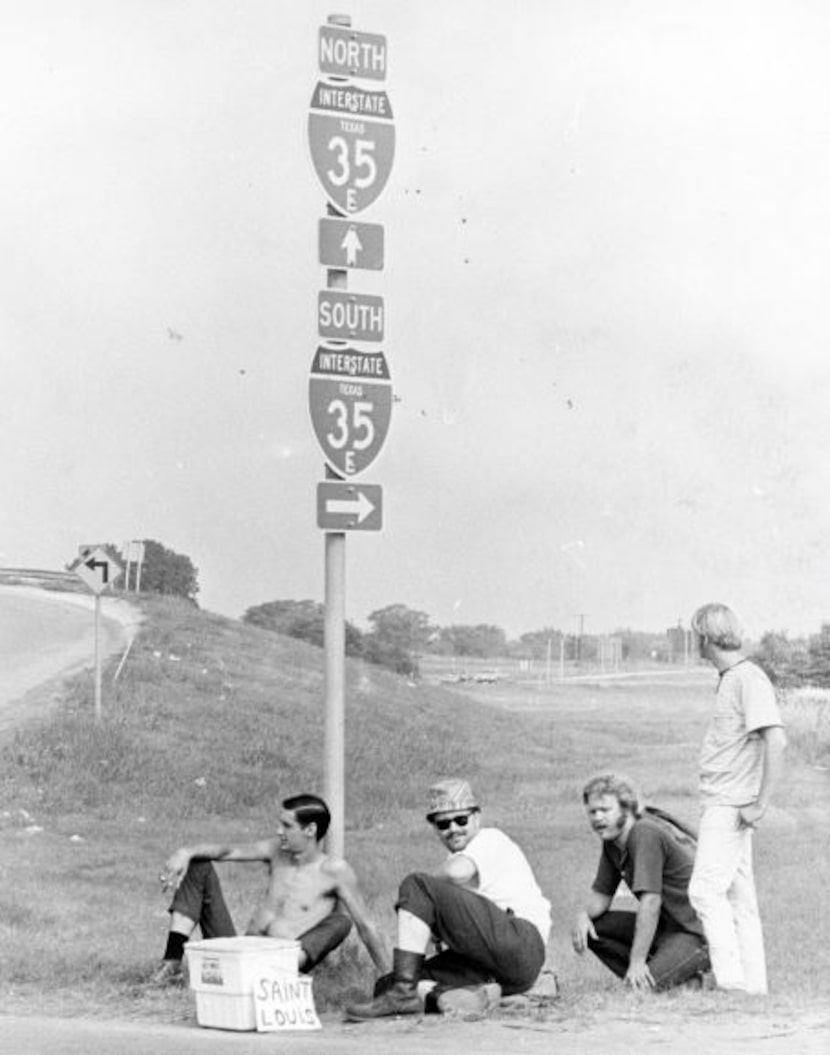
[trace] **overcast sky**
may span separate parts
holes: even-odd
[[[325,464],[310,422],[307,388],[317,337],[317,296],[327,277],[317,258],[317,224],[327,205],[309,156],[307,122],[317,71],[317,30],[333,12],[350,14],[354,29],[386,35],[397,150],[387,187],[358,218],[385,226],[385,270],[349,274],[349,288],[385,297],[385,350],[396,399],[384,449],[358,480],[383,485],[385,528],[347,536],[347,617],[362,626],[371,611],[397,601],[426,611],[437,624],[494,622],[513,636],[547,625],[602,633],[626,626],[662,630],[710,599],[732,602],[753,630],[813,631],[830,616],[830,371],[827,290],[830,237],[830,8],[821,0],[512,0],[382,0],[335,5],[311,0],[32,0],[0,9],[0,93],[4,147],[0,223],[0,441],[4,455],[0,565],[62,567],[82,543],[152,537],[191,557],[199,569],[202,607],[233,616],[269,599],[323,599],[323,535],[315,523],[315,491]]]

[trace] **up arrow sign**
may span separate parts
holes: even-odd
[[[382,488],[377,485],[328,481],[317,485],[317,523],[320,528],[330,531],[363,530],[379,530],[382,526]]]
[[[347,268],[361,270],[383,270],[385,242],[383,225],[377,224],[328,217],[319,219],[318,238],[319,263],[330,268]]]
[[[341,245],[341,248],[345,250],[347,265],[349,267],[355,267],[358,259],[358,254],[363,247],[355,227],[350,225]]]

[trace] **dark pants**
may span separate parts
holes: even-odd
[[[709,958],[704,939],[688,932],[667,927],[661,921],[647,958],[647,964],[658,990],[665,990],[683,983],[709,968]],[[630,953],[635,931],[636,912],[614,910],[592,920],[599,940],[588,937],[588,947],[605,965],[621,978],[625,976],[630,962]]]
[[[529,922],[503,910],[487,899],[448,880],[422,873],[413,873],[406,877],[400,887],[396,908],[408,911],[427,924],[435,937],[446,949],[425,961],[420,978],[436,981],[441,989],[474,985],[492,981],[499,982],[505,995],[524,992],[534,984],[545,961],[545,946],[537,929]]]
[[[236,936],[236,929],[227,907],[217,874],[211,862],[197,859],[191,862],[183,880],[175,894],[169,910],[183,915],[197,923],[205,939]],[[334,911],[314,927],[299,936],[298,940],[308,960],[301,970],[308,972],[322,960],[348,936],[352,926],[351,918],[342,912]]]

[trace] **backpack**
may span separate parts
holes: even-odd
[[[694,854],[697,847],[698,833],[696,828],[659,807],[651,805],[645,805],[642,815],[654,819],[670,832],[677,842],[686,847]]]

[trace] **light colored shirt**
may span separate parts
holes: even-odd
[[[714,711],[704,738],[700,756],[700,789],[704,805],[744,806],[756,801],[763,773],[764,743],[760,730],[782,724],[773,686],[764,672],[752,662],[743,660],[721,674],[716,692]]]
[[[551,928],[550,903],[542,894],[528,861],[519,846],[503,832],[494,828],[482,828],[460,853],[475,863],[478,874],[478,886],[474,888],[476,893],[487,898],[505,911],[510,910],[518,917],[527,920],[537,928],[544,943],[547,943]]]

